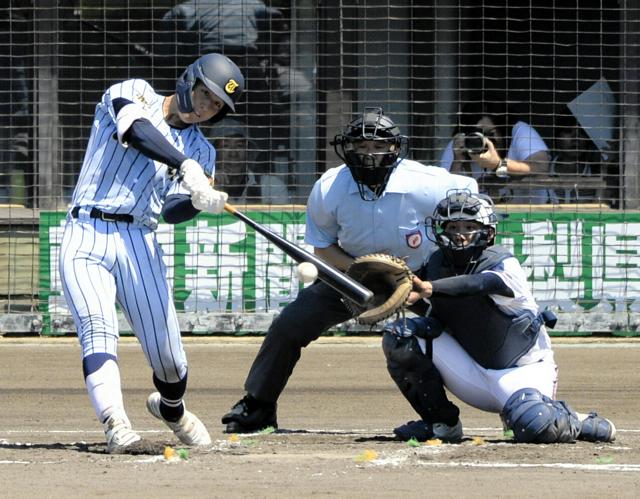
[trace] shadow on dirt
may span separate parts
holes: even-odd
[[[99,454],[109,454],[105,442],[89,443],[83,442],[61,443],[49,443],[45,444],[33,443],[10,443],[6,441],[0,441],[0,449],[29,451],[30,450],[55,450],[70,451],[82,453]],[[154,442],[143,439],[129,446],[123,454],[132,455],[161,455],[168,443],[162,442]]]

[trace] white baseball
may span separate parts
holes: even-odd
[[[309,262],[303,262],[297,266],[297,271],[298,279],[304,283],[308,283],[314,281],[318,276],[318,271],[317,267],[313,264]]]

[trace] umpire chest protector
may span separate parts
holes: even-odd
[[[447,332],[451,334],[474,360],[483,367],[489,369],[503,369],[512,367],[535,343],[541,323],[532,313],[526,313],[519,316],[511,316],[501,311],[489,296],[483,295],[461,297],[442,295],[433,295],[430,299],[435,316],[445,325]],[[494,267],[502,261],[512,256],[508,250],[499,246],[493,246],[484,250],[470,274],[475,274]],[[438,250],[430,257],[426,270],[426,278],[431,281],[457,275],[448,263],[442,251]]]

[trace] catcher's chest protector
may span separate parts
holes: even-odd
[[[430,297],[435,316],[444,323],[448,332],[453,335],[469,355],[484,368],[493,369],[505,369],[513,366],[535,343],[539,330],[539,325],[532,326],[535,316],[530,313],[515,317],[502,313],[488,296],[457,297],[442,295]],[[450,267],[446,266],[443,253],[437,250],[429,259],[426,275],[428,280],[450,277],[454,275]],[[485,269],[494,267],[499,262],[511,256],[506,249],[495,246],[484,251],[473,273],[478,273]]]

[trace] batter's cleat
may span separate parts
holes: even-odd
[[[277,403],[266,403],[259,401],[248,395],[246,395],[232,407],[230,411],[222,417],[222,423],[226,425],[225,433],[250,433],[260,431],[269,427],[278,428],[277,421]]]
[[[153,416],[162,421],[168,426],[182,443],[189,446],[206,446],[212,443],[210,436],[206,428],[199,418],[185,409],[184,413],[178,421],[174,422],[165,420],[162,416],[160,409],[161,396],[159,392],[154,392],[148,397],[146,405],[148,410]]]
[[[616,429],[613,423],[609,420],[599,416],[594,412],[587,414],[578,414],[582,424],[580,432],[577,438],[580,440],[592,442],[614,442],[616,434]]]
[[[136,442],[140,441],[141,439],[140,435],[133,430],[129,421],[125,416],[125,418],[114,416],[110,416],[104,424],[104,429],[107,441],[107,451],[111,454],[121,454],[125,452],[127,447]]]
[[[451,443],[456,443],[461,441],[463,437],[462,425],[460,420],[453,426],[446,425],[445,423],[435,423],[431,425],[421,420],[416,421],[411,421],[392,430],[396,436],[403,441],[407,441],[413,438],[422,442],[433,439],[438,439],[444,442]]]

